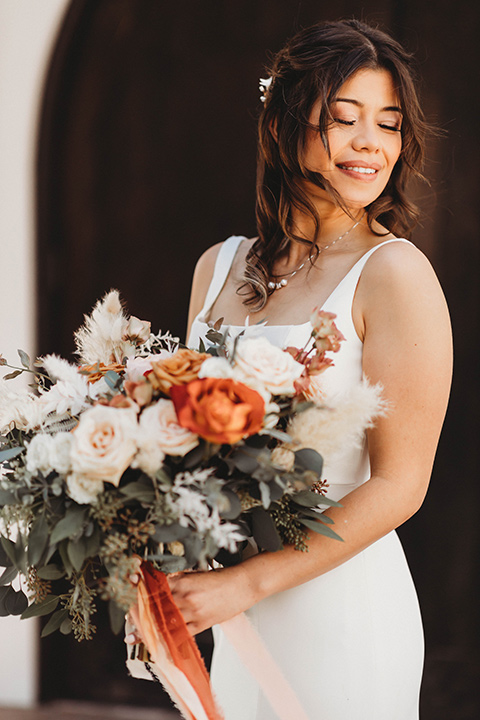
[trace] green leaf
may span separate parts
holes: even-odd
[[[72,621],[69,617],[62,622],[62,623],[60,627],[60,631],[63,635],[67,635],[71,633],[72,629]]]
[[[42,556],[47,544],[49,536],[49,527],[44,515],[42,514],[37,517],[32,526],[28,539],[28,559],[29,565],[36,565]]]
[[[52,595],[48,595],[43,601],[39,603],[35,603],[29,606],[25,609],[21,615],[22,619],[47,615],[55,610],[58,604],[60,597]]]
[[[3,506],[15,504],[19,504],[19,502],[15,495],[10,492],[6,490],[0,489],[0,506]]]
[[[201,353],[205,353],[206,351],[205,343],[204,342],[202,338],[200,338],[199,341],[199,352]]]
[[[81,529],[84,523],[87,509],[74,504],[67,511],[65,515],[56,525],[50,537],[50,543],[53,544],[62,540],[76,535]]]
[[[114,371],[110,370],[104,376],[105,381],[109,387],[113,390],[117,389],[120,384],[122,380],[120,375]]]
[[[11,614],[7,609],[6,602],[11,593],[15,592],[11,586],[4,587],[0,587],[0,617],[6,617]]]
[[[308,470],[312,470],[319,476],[321,475],[323,467],[323,458],[318,452],[311,448],[305,448],[295,452],[295,466]]]
[[[15,544],[10,540],[2,535],[0,535],[0,540],[4,555],[0,555],[0,565],[7,567],[11,564],[15,564],[16,559],[15,552]],[[11,561],[7,564],[4,564],[4,560],[7,560],[7,558]]]
[[[341,507],[341,504],[324,496],[309,490],[305,490],[292,494],[291,499],[298,504],[307,507],[315,507],[319,505],[323,505]]]
[[[338,534],[321,522],[313,520],[306,519],[299,517],[299,522],[310,529],[318,533],[343,542],[343,540]]]
[[[41,633],[41,637],[43,638],[49,635],[59,629],[62,624],[68,617],[68,609],[62,609],[53,613]]]
[[[17,370],[16,370],[3,376],[3,380],[8,380],[13,379],[20,375],[25,371],[21,369]]]
[[[221,493],[222,500],[226,499],[228,503],[228,508],[223,508],[220,512],[221,519],[230,520],[236,519],[240,515],[241,511],[241,502],[237,494],[231,490],[225,488]]]
[[[149,487],[139,481],[137,482],[133,482],[121,488],[120,487],[120,492],[127,497],[132,499],[136,499],[140,502],[144,502],[148,503],[153,501],[155,498],[155,493],[152,487]]]
[[[12,592],[7,595],[4,602],[6,610],[7,610],[9,615],[17,616],[22,614],[28,606],[28,600],[26,594],[21,590],[15,592],[12,588]]]
[[[24,545],[23,537],[19,531],[16,539],[15,548],[15,565],[21,570],[23,574],[27,574],[27,556],[26,549]]]
[[[60,543],[58,547],[59,553],[63,563],[67,576],[70,577],[73,571],[73,567],[70,561],[68,554],[68,541],[65,540]]]
[[[21,361],[22,366],[28,370],[30,367],[30,359],[27,353],[20,349],[18,349],[17,352]]]
[[[116,636],[123,630],[125,623],[125,611],[120,607],[112,600],[110,600],[108,606],[109,616],[111,629]]]
[[[263,507],[267,510],[270,505],[271,501],[271,497],[270,488],[268,484],[264,482],[259,482],[259,486],[261,497]]]
[[[162,572],[169,573],[179,572],[185,570],[188,566],[186,558],[182,556],[177,556],[161,554],[151,555],[147,556],[147,560],[157,562],[161,567]]]
[[[81,570],[87,556],[86,545],[88,539],[83,537],[77,540],[69,540],[67,548],[68,556],[73,567],[78,573]]]
[[[25,451],[25,447],[14,447],[12,448],[8,448],[0,451],[0,463],[10,460],[18,456]]]
[[[258,454],[253,447],[249,451],[245,452],[240,449],[232,454],[229,458],[240,472],[247,474],[251,474],[258,466],[258,462],[257,458]]]
[[[254,507],[250,512],[252,523],[252,534],[259,547],[267,551],[277,551],[283,548],[282,542],[271,516],[268,512],[261,507]]]
[[[0,586],[5,586],[9,584],[17,577],[18,573],[18,569],[12,566],[6,568],[0,577]]]
[[[50,580],[56,580],[64,577],[66,573],[64,569],[55,564],[51,564],[37,570],[37,574],[41,579]]]
[[[188,528],[184,527],[177,523],[175,523],[168,525],[157,525],[154,533],[152,536],[152,540],[159,543],[165,543],[177,541],[184,539],[190,534],[190,530]]]
[[[270,428],[264,432],[268,435],[282,442],[287,443],[293,442],[291,436],[284,432],[275,428]]]

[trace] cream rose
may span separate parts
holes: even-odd
[[[134,461],[134,466],[139,467],[149,474],[154,474],[161,467],[165,454],[175,456],[184,456],[198,444],[198,436],[187,429],[179,425],[173,402],[164,398],[144,410],[140,418],[140,424],[138,441],[139,451]]]
[[[241,339],[237,345],[234,361],[234,378],[246,384],[252,384],[250,380],[256,381],[273,395],[291,395],[295,394],[294,382],[301,376],[304,370],[304,366],[296,361],[290,354],[273,345],[265,337]]]
[[[71,452],[71,459],[73,475],[86,475],[93,480],[101,480],[117,486],[123,473],[130,464],[137,450],[137,442],[138,426],[136,414],[131,408],[122,409],[106,406],[98,405],[84,412],[81,417],[78,425],[73,432],[73,442]]]
[[[102,480],[93,478],[85,475],[71,474],[67,478],[66,482],[68,495],[76,502],[79,504],[89,504],[94,503],[97,497],[102,491],[104,486]]]

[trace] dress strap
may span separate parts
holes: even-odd
[[[199,319],[203,319],[208,313],[221,291],[229,274],[232,265],[238,248],[240,244],[245,238],[245,236],[230,236],[222,245],[218,253],[215,264],[213,275],[207,293],[203,307],[197,317]]]
[[[332,293],[330,297],[332,297],[341,291],[342,296],[346,292],[351,291],[352,301],[362,272],[368,260],[377,250],[386,245],[396,242],[400,242],[414,245],[409,240],[402,238],[392,238],[394,239],[387,240],[375,246],[368,251],[361,257],[344,277],[342,280]]]

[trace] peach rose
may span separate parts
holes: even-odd
[[[263,337],[242,338],[237,344],[234,362],[234,374],[236,379],[247,384],[255,381],[273,395],[295,395],[295,383],[300,377],[304,371],[303,365],[295,360],[291,354],[275,346],[267,338]]]
[[[136,440],[138,431],[138,426],[136,412],[131,409],[119,409],[112,407],[97,405],[82,414],[78,425],[73,432],[73,440],[71,452],[72,473],[76,476],[86,476],[93,481],[97,480],[111,483],[117,487],[123,473],[129,466],[137,450]]]
[[[152,361],[152,371],[146,376],[154,389],[169,396],[171,387],[183,385],[197,379],[200,368],[203,363],[210,355],[184,348],[177,351],[171,357],[156,361]]]
[[[171,395],[177,414],[179,424],[197,434],[210,442],[222,444],[232,444],[247,436],[255,434],[261,429],[264,417],[265,403],[260,394],[244,384],[228,378],[206,378],[196,380],[185,385],[172,387]]]

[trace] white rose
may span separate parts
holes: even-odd
[[[198,375],[199,378],[205,378],[209,377],[216,378],[233,378],[234,373],[233,368],[229,361],[221,357],[211,357],[204,361],[200,368]]]
[[[103,480],[117,486],[123,473],[129,466],[137,450],[136,440],[138,431],[138,425],[135,412],[130,409],[124,409],[98,405],[80,415],[80,422],[73,432],[73,440],[71,453],[72,467],[74,475],[87,475],[93,480]]]
[[[51,446],[54,439],[49,434],[43,433],[39,433],[33,437],[29,444],[28,444],[26,456],[26,466],[28,471],[33,473],[38,472],[48,475],[52,470],[50,456],[51,458]]]
[[[300,377],[304,370],[304,366],[296,361],[290,354],[273,345],[264,337],[242,339],[238,342],[234,362],[234,374],[235,378],[249,385],[250,378],[260,383],[273,395],[295,395],[294,381]]]
[[[52,442],[50,446],[50,462],[53,469],[60,474],[65,474],[69,472],[71,468],[71,451],[73,440],[73,435],[69,432],[59,432],[52,437]]]
[[[149,474],[154,474],[161,467],[165,454],[175,456],[184,456],[198,444],[198,436],[179,425],[173,402],[164,398],[144,410],[140,418],[138,441],[139,451],[134,462],[135,466],[139,467]]]
[[[71,474],[67,477],[66,483],[67,485],[67,493],[73,500],[79,504],[90,504],[94,502],[99,494],[102,492],[104,486],[102,480],[93,478],[85,475]]]

